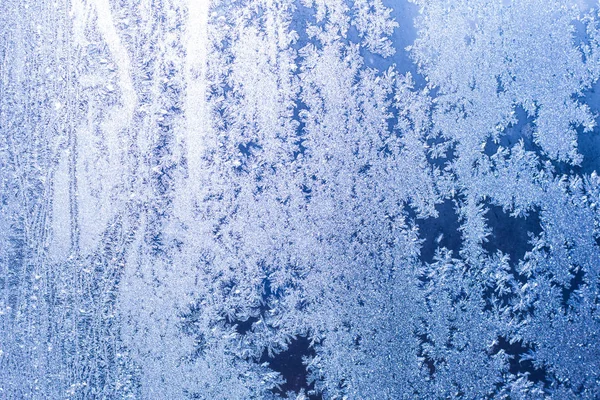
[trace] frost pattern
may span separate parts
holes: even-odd
[[[320,0],[141,0],[134,2],[110,0],[3,1],[0,20],[0,399],[225,399],[600,398],[599,294],[600,240],[600,182],[597,159],[588,155],[600,140],[597,126],[600,43],[598,4],[580,1]],[[406,42],[413,26],[417,37],[407,49],[397,45]],[[410,73],[399,68],[409,56],[415,63]],[[399,12],[413,9],[417,19]]]

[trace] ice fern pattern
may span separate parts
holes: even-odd
[[[600,133],[600,4],[590,0],[51,0],[0,0],[0,399],[296,399],[600,399]]]

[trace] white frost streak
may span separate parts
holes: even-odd
[[[98,27],[112,54],[118,67],[118,74],[120,86],[122,93],[123,108],[117,114],[121,117],[114,120],[115,128],[125,128],[132,118],[137,102],[137,97],[133,85],[131,77],[131,66],[127,51],[121,42],[114,25],[108,0],[96,0],[94,4],[97,12],[97,21]]]
[[[50,248],[50,255],[52,259],[59,261],[67,256],[70,249],[71,239],[71,234],[70,223],[71,219],[70,210],[70,195],[69,158],[67,154],[62,154],[59,164],[54,176],[53,183],[52,220],[52,238],[53,242]]]
[[[206,117],[207,113],[205,97],[206,91],[206,81],[205,77],[208,35],[208,21],[209,1],[188,0],[188,7],[189,22],[187,28],[187,46],[185,75],[186,73],[187,90],[185,102],[185,112],[186,120],[185,139],[187,150],[189,181],[193,189],[198,184],[200,176],[200,159],[204,145],[205,135],[207,124]]]
[[[188,232],[192,237],[203,237],[207,232],[200,232],[204,226],[195,222],[193,217],[194,203],[199,195],[204,171],[201,159],[205,148],[209,130],[209,115],[206,98],[206,77],[208,42],[208,23],[209,1],[188,0],[188,20],[186,28],[186,36],[183,40],[186,47],[184,74],[186,85],[186,91],[184,101],[185,120],[178,135],[181,139],[180,145],[184,150],[184,155],[187,159],[187,177],[179,179],[174,194],[174,213],[180,220],[184,221],[192,231]],[[192,240],[185,247],[189,250],[182,253],[183,259],[179,260],[178,281],[175,290],[180,293],[179,300],[174,303],[187,304],[191,299],[187,299],[187,294],[194,292],[195,275],[189,273],[194,269],[189,267],[197,252],[197,242]]]
[[[106,136],[106,145],[108,146],[110,167],[117,177],[121,166],[119,156],[123,151],[123,146],[120,145],[119,132],[123,129],[127,128],[132,119],[137,102],[137,98],[131,77],[131,67],[129,58],[126,49],[121,42],[113,22],[108,0],[96,0],[94,4],[97,12],[97,20],[98,28],[108,47],[117,65],[118,71],[119,86],[122,93],[122,108],[114,107],[103,123],[103,130]]]
[[[83,46],[86,44],[85,31],[86,25],[88,22],[89,14],[90,10],[88,5],[84,4],[83,0],[72,0],[71,5],[71,12],[73,23],[73,39],[76,44]]]
[[[123,179],[127,172],[124,168],[128,145],[123,131],[129,129],[138,102],[131,75],[131,63],[126,49],[119,38],[112,16],[108,0],[95,0],[93,6],[97,15],[97,28],[106,43],[116,65],[121,98],[121,104],[109,109],[104,116],[101,128],[106,155],[97,153],[98,150],[90,144],[94,142],[93,125],[83,126],[78,130],[77,135],[82,146],[78,150],[77,159],[78,206],[79,214],[81,252],[86,253],[93,250],[97,244],[103,229],[122,203],[117,200],[122,192]]]

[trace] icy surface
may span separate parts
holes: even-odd
[[[585,0],[135,0],[0,0],[0,399],[521,399],[600,399],[600,149],[600,19],[598,3]]]

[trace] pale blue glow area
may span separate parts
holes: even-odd
[[[1,1],[0,11],[0,399],[483,399],[600,399],[600,221],[599,134],[600,25],[597,2],[570,0],[491,1],[402,0],[79,0]]]

